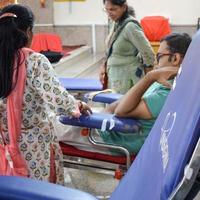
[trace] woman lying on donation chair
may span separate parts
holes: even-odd
[[[72,116],[78,118],[80,115],[80,106],[82,112],[90,112],[90,108],[86,105],[74,99],[60,84],[51,65],[46,57],[27,48],[25,48],[30,46],[32,38],[32,30],[34,22],[34,17],[30,8],[17,4],[12,4],[3,8],[0,13],[0,129],[0,151],[1,149],[0,161],[4,155],[5,147],[12,143],[19,151],[21,155],[21,160],[24,164],[23,173],[18,175],[52,182],[62,184],[64,180],[63,176],[62,153],[59,146],[52,123],[49,117],[50,112]],[[10,148],[6,153],[11,157],[6,157],[11,167],[17,168],[14,157]],[[15,142],[11,141],[12,134],[11,130],[15,124],[17,126],[16,131],[18,136]],[[2,166],[0,166],[0,175],[11,175],[3,171]],[[12,112],[13,116],[8,113]],[[15,120],[12,119],[14,115]]]

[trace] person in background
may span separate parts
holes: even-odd
[[[117,144],[121,145],[125,147],[132,153],[138,153],[145,140],[154,124],[161,110],[170,91],[171,86],[173,83],[174,77],[177,73],[185,55],[188,48],[190,44],[191,40],[190,36],[186,34],[170,34],[161,40],[160,46],[156,55],[156,60],[157,62],[153,70],[149,72],[136,84],[119,100],[109,105],[105,111],[111,113],[115,113],[116,116],[121,117],[130,117],[138,119],[141,123],[141,127],[140,132],[136,133],[123,133],[112,131],[99,131],[101,138],[106,142],[113,144]]]
[[[10,142],[10,130],[8,134],[9,127],[8,114],[8,107],[12,111],[18,107],[19,95],[13,92],[17,93],[21,91],[15,91],[16,86],[22,81],[20,78],[23,65],[26,73],[21,105],[20,116],[16,122],[20,120],[19,128],[20,135],[18,143],[19,150],[27,166],[28,173],[27,176],[34,179],[42,180],[60,184],[64,184],[64,177],[62,159],[62,155],[49,114],[52,112],[58,115],[62,114],[76,117],[80,117],[80,112],[91,112],[90,108],[85,104],[77,100],[66,91],[64,87],[62,87],[51,65],[46,57],[41,54],[33,52],[29,49],[25,48],[30,46],[33,34],[32,30],[34,23],[34,16],[30,8],[17,4],[12,4],[3,8],[0,13],[0,131],[1,129],[0,142],[1,146]],[[10,107],[11,105],[7,103],[14,94],[13,107]]]
[[[143,68],[147,70],[152,68],[154,61],[154,53],[149,42],[145,36],[141,27],[137,20],[129,13],[127,2],[126,0],[103,0],[106,12],[113,23],[111,30],[106,40],[107,51],[106,60],[104,64],[100,67],[99,76],[100,81],[104,86],[106,83],[106,74],[108,78],[108,88],[112,89],[119,93],[124,94],[142,77],[143,73]]]

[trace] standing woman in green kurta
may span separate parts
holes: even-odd
[[[113,23],[113,25],[106,41],[107,47],[107,58],[105,64],[100,67],[99,77],[101,82],[103,85],[105,80],[104,78],[106,71],[108,75],[108,87],[119,93],[124,94],[140,79],[143,74],[142,70],[147,71],[153,66],[154,62],[154,55],[153,51],[149,42],[145,36],[142,29],[140,25],[133,16],[129,15],[128,10],[128,6],[126,0],[103,0],[104,6],[109,18]]]

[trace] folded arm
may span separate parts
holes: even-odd
[[[177,74],[178,70],[178,67],[164,67],[162,68],[153,70],[150,72],[146,74],[146,76],[142,79],[128,91],[120,101],[116,104],[116,108],[114,110],[114,114],[115,112],[116,116],[123,117],[135,117],[141,119],[152,119],[153,117],[146,104],[144,99],[142,98],[147,89],[155,82],[161,83],[163,85],[169,88],[172,86],[166,81],[170,79],[173,77]]]

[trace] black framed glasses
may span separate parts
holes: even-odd
[[[170,53],[157,53],[156,55],[156,59],[158,63],[160,59],[164,56],[172,56],[174,54]]]

